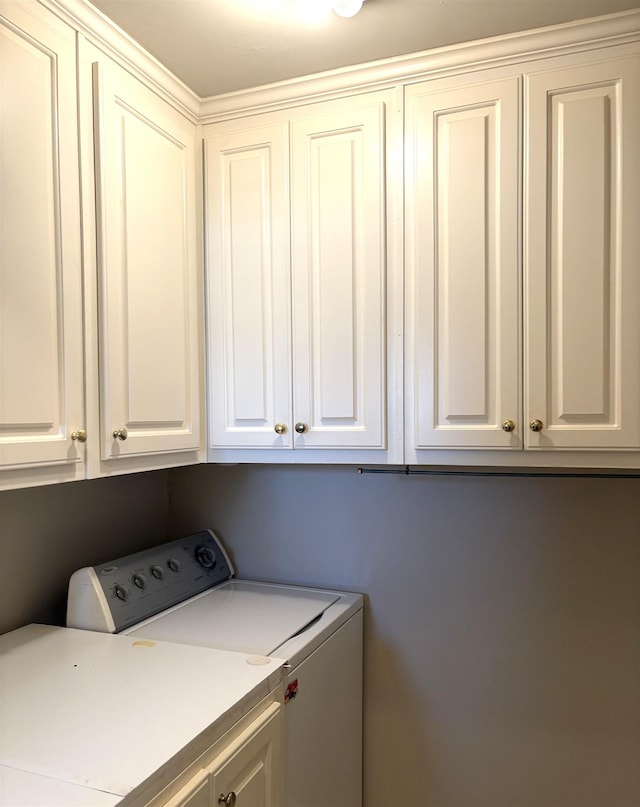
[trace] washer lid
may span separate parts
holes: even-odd
[[[223,584],[148,620],[136,628],[125,631],[129,635],[160,641],[173,642],[267,656],[276,654],[277,648],[323,614],[325,610],[340,598],[339,594],[247,581],[231,580]]]

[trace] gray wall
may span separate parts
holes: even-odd
[[[67,586],[71,573],[78,568],[108,560],[162,542],[166,537],[169,502],[166,471],[0,492],[0,633],[34,622],[64,624]]]
[[[639,807],[640,796],[640,480],[359,476],[349,468],[207,467],[172,470],[171,535],[212,526],[229,547],[243,576],[357,590],[367,594],[366,643],[365,807]]]
[[[1,632],[31,621],[62,622],[68,577],[76,567],[125,554],[202,527],[213,527],[229,547],[243,576],[357,590],[366,593],[366,807],[639,807],[640,794],[640,480],[583,480],[357,476],[352,468],[200,467],[0,493],[0,563]]]

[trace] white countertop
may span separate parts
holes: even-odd
[[[121,800],[119,796],[98,791],[5,766],[0,764],[0,803],[6,807],[32,807],[42,805],[49,807],[114,807]]]
[[[9,768],[122,798],[155,776],[166,783],[183,769],[189,758],[194,759],[281,682],[283,662],[258,658],[239,653],[47,626],[31,625],[0,637],[0,763],[3,767],[2,807],[17,807],[24,801],[14,800],[7,789],[18,774],[6,773]],[[52,807],[59,802],[34,800],[27,803]],[[36,777],[33,785],[39,792],[47,784]],[[95,802],[97,806],[117,804],[120,799]]]

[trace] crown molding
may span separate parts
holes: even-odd
[[[576,52],[638,41],[640,37],[640,8],[628,11],[470,42],[356,65],[254,88],[202,99],[200,109],[200,122],[204,124],[264,112],[282,109],[319,100],[390,87],[419,80],[514,64],[547,57],[566,55]]]
[[[528,61],[640,41],[640,8],[608,15],[474,41],[365,63],[202,99],[99,10],[86,0],[38,0],[93,44],[139,78],[194,123],[206,124],[264,112],[275,111],[317,101],[392,87],[430,78],[438,78],[470,71],[521,64]]]
[[[99,10],[84,0],[38,0],[55,13],[93,44],[149,86],[175,108],[193,122],[197,123],[201,102],[199,96],[177,78],[157,60]]]

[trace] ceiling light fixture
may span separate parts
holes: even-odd
[[[351,17],[358,13],[363,4],[364,0],[333,0],[332,7],[337,14],[343,17]]]

